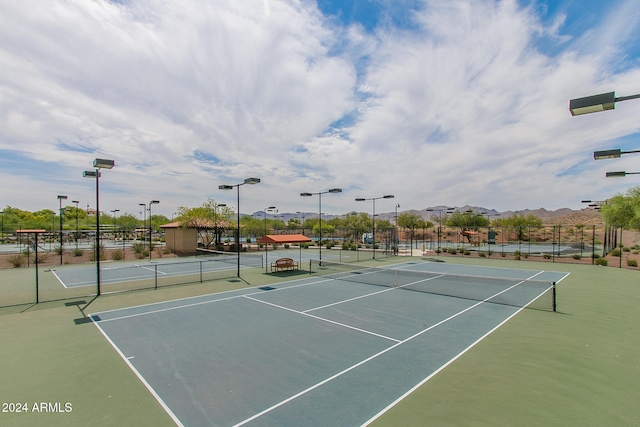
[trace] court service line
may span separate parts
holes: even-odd
[[[422,279],[417,281],[400,286],[396,287],[389,287],[383,290],[368,294],[359,296],[318,307],[303,311],[302,313],[306,313],[317,310],[330,307],[336,305],[338,305],[356,300],[363,298],[365,298],[386,292],[391,291],[397,288],[401,288],[406,286],[410,286],[425,281],[436,279],[445,276],[442,273],[441,275],[429,278]],[[340,279],[333,279],[336,280],[342,280]],[[372,286],[377,286],[376,284]]]
[[[369,331],[349,325],[338,322],[317,316],[304,312],[296,310],[286,307],[255,298],[245,295],[243,297],[251,300],[257,302],[268,305],[273,307],[309,317],[318,320],[330,323],[338,326],[343,327],[367,334],[382,338],[391,341],[398,343],[400,342],[400,340],[382,335],[371,331]]]
[[[98,316],[102,313],[96,313],[88,316],[95,322],[106,322],[131,318],[152,314],[180,309],[193,307],[201,305],[223,301],[227,301],[251,295],[262,295],[264,291],[260,291],[242,295],[235,295],[223,298],[217,298],[209,300],[163,308],[148,311],[140,313],[136,313],[107,319],[96,320],[93,316]],[[296,285],[283,288],[278,288],[271,291],[282,291],[298,287],[311,285],[328,281],[332,279],[325,279],[309,283]],[[165,303],[153,303],[152,305],[159,305]],[[143,307],[144,306],[132,307],[134,308]],[[218,294],[209,294],[213,296]],[[122,310],[130,310],[128,309],[119,309]],[[108,313],[113,311],[108,311]]]
[[[517,283],[512,286],[497,293],[462,310],[407,338],[351,366],[316,384],[311,386],[268,408],[234,425],[234,427],[240,427],[304,395],[337,378],[394,349],[455,318],[475,308],[493,298],[529,280],[543,272],[538,273]]]

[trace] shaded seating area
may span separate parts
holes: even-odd
[[[281,235],[266,235],[255,241],[260,244],[270,245],[278,245],[282,244],[295,243],[299,244],[312,242],[311,239],[301,234],[285,234]],[[298,270],[299,268],[299,263],[290,258],[286,257],[277,259],[270,264],[271,272]],[[268,253],[268,250],[264,253]]]

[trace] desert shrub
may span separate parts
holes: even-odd
[[[290,248],[290,244],[286,243],[285,242],[284,247],[285,249],[289,249]]]
[[[622,254],[621,253],[620,249],[616,249],[618,248],[611,250],[610,255],[613,256],[618,257]]]
[[[630,267],[638,267],[638,265],[637,260],[627,259],[627,265]]]
[[[100,261],[105,261],[106,259],[106,253],[105,249],[103,245],[100,245]],[[96,256],[95,247],[94,245],[94,249],[91,253],[89,259],[91,262],[95,262],[96,261],[95,254]]]
[[[606,266],[608,265],[608,261],[606,259],[602,258],[599,258],[595,259],[595,265]]]
[[[82,256],[84,251],[80,248],[75,248],[72,252],[74,256],[76,256],[77,257]]]
[[[272,248],[274,251],[278,249],[278,244],[274,243],[273,245],[272,243]]]
[[[549,254],[543,254],[543,258],[546,259],[551,259],[551,255]]]
[[[55,254],[58,255],[62,255],[63,253],[63,247],[61,246],[56,246],[54,249]]]
[[[11,264],[13,268],[19,268],[25,266],[27,261],[27,257],[25,255],[21,254],[14,254],[8,258],[9,263]]]
[[[622,250],[624,252],[630,252],[631,249],[628,247],[623,247]]]
[[[464,250],[463,255],[470,255],[470,251],[468,250]]]
[[[124,258],[124,251],[121,249],[116,249],[111,252],[111,259],[115,261],[123,260]]]
[[[574,254],[573,257],[573,259],[578,260],[582,259],[581,258],[580,254]]]
[[[132,248],[135,254],[141,254],[144,250],[144,245],[141,243],[137,242],[132,245]]]
[[[163,254],[167,255],[172,253],[171,249],[167,247],[166,246],[163,250]]]
[[[477,254],[481,257],[486,257],[487,254],[484,252],[480,252]]]

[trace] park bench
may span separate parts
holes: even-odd
[[[298,270],[298,262],[293,261],[293,259],[289,258],[280,258],[271,264],[271,272],[275,271]]]

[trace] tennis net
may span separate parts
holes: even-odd
[[[205,258],[214,261],[235,264],[238,262],[238,252],[229,252],[214,250],[199,248],[197,248],[197,254],[198,258]],[[263,267],[263,254],[240,252],[240,264],[247,267]]]
[[[310,274],[325,276],[337,280],[420,292],[513,306],[534,308],[555,311],[555,283],[551,282],[528,279],[521,279],[450,274],[395,268],[384,268],[358,265],[328,261],[310,260]]]

